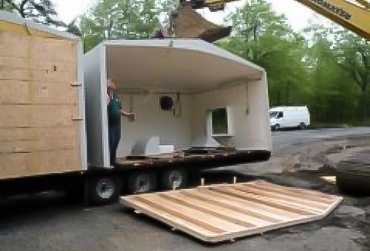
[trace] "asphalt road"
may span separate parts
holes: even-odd
[[[330,223],[322,225],[312,223],[305,226],[276,231],[265,235],[246,238],[241,239],[234,243],[226,243],[215,245],[207,245],[179,232],[172,232],[169,227],[142,215],[137,215],[117,204],[104,207],[86,208],[81,205],[68,203],[62,195],[44,194],[36,197],[17,198],[0,204],[0,251],[7,251],[78,251],[87,250],[91,251],[170,250],[238,250],[292,250],[363,250],[354,239],[363,237],[362,233],[350,229],[340,228]],[[354,128],[350,129],[337,129],[327,130],[274,132],[274,148],[285,147],[300,142],[330,139],[337,137],[342,138],[370,134],[370,128]],[[229,180],[226,174],[221,173],[219,177]]]
[[[273,138],[274,150],[278,148],[283,147],[302,142],[310,142],[331,139],[338,139],[342,138],[345,139],[349,137],[362,136],[360,135],[370,134],[370,128],[366,127],[358,127],[354,128],[341,128],[331,129],[311,130],[307,130],[301,131],[297,130],[291,131],[281,131],[273,132]]]

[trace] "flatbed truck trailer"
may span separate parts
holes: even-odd
[[[25,20],[11,13],[0,12],[0,107],[0,198],[18,194],[29,194],[50,190],[62,190],[73,196],[81,196],[88,202],[99,204],[116,200],[121,192],[138,193],[188,186],[191,180],[198,180],[199,171],[224,165],[269,160],[272,147],[268,115],[268,102],[266,73],[263,69],[214,45],[195,39],[167,39],[106,41],[84,55],[82,43],[79,37]],[[137,119],[133,121],[122,120],[122,137],[118,150],[116,163],[109,163],[109,153],[106,92],[108,77],[120,85],[118,93],[122,98],[125,107],[137,113]],[[170,107],[162,107],[163,100],[170,100]],[[174,150],[162,151],[167,146]]]

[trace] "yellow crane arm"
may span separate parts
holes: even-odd
[[[180,0],[179,14],[173,17],[173,31],[180,37],[199,37],[211,42],[229,35],[231,31],[231,27],[217,27],[199,16],[192,10],[203,8],[208,8],[212,11],[216,11],[223,10],[227,3],[241,0]],[[298,2],[317,12],[322,15],[364,38],[370,41],[370,2],[367,0],[351,0],[352,2],[348,0],[295,0]]]
[[[297,1],[322,15],[344,27],[352,31],[365,39],[370,40],[370,3],[365,0],[356,0],[358,4],[351,3],[345,0],[295,0]]]

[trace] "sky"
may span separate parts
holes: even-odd
[[[320,21],[321,17],[308,8],[304,6],[293,0],[267,0],[272,3],[272,7],[275,12],[279,14],[284,14],[288,20],[288,22],[296,32],[300,31],[308,25],[309,20],[313,20]],[[54,2],[58,13],[61,20],[67,23],[71,22],[74,18],[87,12],[98,0],[53,0],[53,4]],[[206,9],[199,11],[205,18],[217,24],[224,24],[224,19],[227,15],[231,13],[239,6],[243,5],[243,0],[242,1],[227,4],[226,9],[223,11],[213,12],[213,13]]]

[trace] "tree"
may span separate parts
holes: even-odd
[[[80,26],[84,38],[86,51],[92,48],[100,42],[106,39],[115,39],[122,38],[129,39],[143,37],[148,37],[160,23],[159,21],[159,17],[161,10],[159,3],[155,0],[145,0],[141,1],[133,0],[104,0],[98,4],[86,15],[81,18]]]
[[[54,6],[50,0],[23,0],[19,1],[11,0],[3,0],[1,8],[13,12],[18,12],[21,17],[31,19],[36,22],[46,25],[62,26],[65,27],[66,25],[61,21],[57,19],[57,14],[55,10]]]
[[[367,120],[366,119],[367,111],[366,109],[367,105],[366,101],[367,99],[367,95],[368,87],[370,83],[370,44],[363,39],[351,33],[343,31],[340,35],[340,39],[334,45],[336,52],[334,56],[334,62],[344,70],[348,72],[352,77],[354,81],[357,85],[360,91],[360,111],[360,115],[363,121]]]
[[[235,14],[232,14],[226,19],[232,22],[234,28],[233,37],[225,40],[218,43],[221,47],[241,56],[265,68],[268,75],[270,104],[273,106],[277,105],[302,104],[304,99],[305,88],[301,88],[305,84],[307,77],[307,71],[302,61],[306,44],[304,38],[293,32],[291,28],[286,22],[285,17],[277,15],[272,11],[270,4],[263,0],[247,2],[242,8],[237,10]]]

